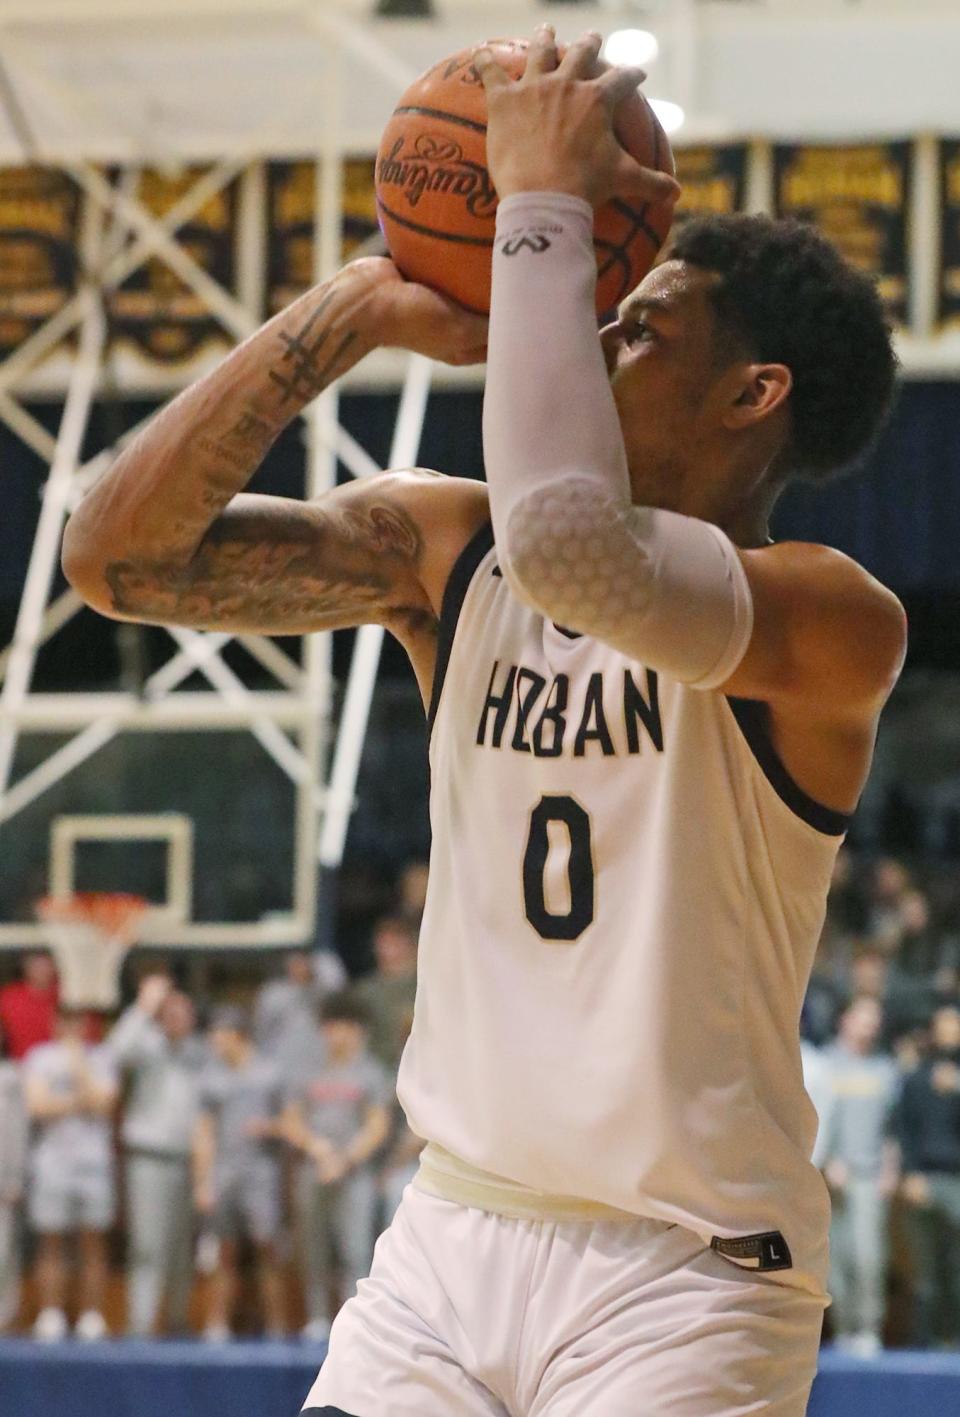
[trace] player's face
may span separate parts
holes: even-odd
[[[729,360],[720,359],[711,291],[717,277],[710,272],[671,259],[654,269],[620,308],[618,321],[602,330],[601,339],[626,446],[635,501],[698,515],[711,508],[710,499],[723,491],[710,484],[717,475],[717,459],[712,455],[737,375]]]

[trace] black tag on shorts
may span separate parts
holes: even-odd
[[[714,1236],[711,1242],[711,1249],[741,1267],[760,1272],[768,1272],[792,1268],[792,1256],[786,1241],[779,1230],[747,1236],[728,1238]]]

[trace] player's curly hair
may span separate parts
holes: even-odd
[[[777,474],[822,482],[857,465],[874,446],[892,407],[897,367],[890,329],[874,281],[845,262],[833,245],[812,226],[791,219],[775,220],[760,215],[723,215],[689,219],[678,231],[669,256],[720,274],[713,298],[722,330],[735,338],[758,361],[785,363],[793,374],[791,440],[777,466]]]

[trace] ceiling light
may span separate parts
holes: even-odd
[[[623,29],[612,32],[605,41],[602,52],[605,59],[612,64],[643,67],[657,58],[659,46],[655,35],[648,31],[636,29]]]
[[[649,101],[664,131],[669,135],[677,131],[683,124],[685,120],[685,111],[680,105],[666,100],[651,98]]]

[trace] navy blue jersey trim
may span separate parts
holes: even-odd
[[[444,591],[441,607],[435,668],[428,714],[428,739],[432,732],[447,671],[455,633],[461,609],[472,578],[478,566],[494,544],[492,523],[485,522],[466,545],[453,565]]]
[[[779,757],[769,735],[767,706],[759,701],[727,696],[727,701],[742,733],[765,777],[781,799],[798,817],[817,830],[827,835],[842,835],[848,828],[851,816],[829,808],[809,796],[793,779]]]
[[[321,1408],[314,1407],[302,1410],[300,1417],[356,1417],[356,1414],[349,1414],[345,1410],[338,1407],[329,1406],[325,1406]]]

